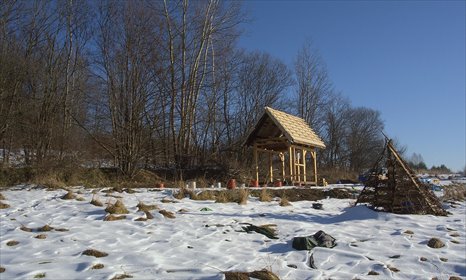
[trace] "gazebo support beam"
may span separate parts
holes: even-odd
[[[259,176],[258,159],[258,150],[256,145],[254,145],[254,152],[255,168],[255,175],[257,183],[259,182]]]

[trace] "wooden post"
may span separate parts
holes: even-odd
[[[290,182],[292,185],[293,179],[293,167],[294,169],[293,160],[292,148],[290,145],[289,150],[289,166],[290,172],[289,170],[290,174],[289,174],[290,176]]]
[[[257,184],[259,181],[259,176],[258,159],[258,152],[257,147],[258,146],[254,145],[254,152],[255,168],[255,173]]]
[[[279,155],[281,161],[282,167],[282,182],[286,181],[285,180],[285,157],[283,152],[280,152]]]
[[[307,179],[306,176],[306,155],[307,151],[303,149],[303,180],[305,183]]]
[[[273,155],[270,151],[269,156],[269,162],[270,182],[273,183]]]
[[[297,179],[300,183],[301,181],[301,162],[300,164],[301,157],[300,159],[301,154],[299,152],[298,150],[298,152],[297,161],[295,163]]]
[[[314,148],[312,151],[311,149],[311,154],[313,158],[313,162],[314,174],[314,180],[316,187],[317,185],[317,180],[318,182],[317,175],[317,167],[316,156],[316,152]]]

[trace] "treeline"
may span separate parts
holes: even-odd
[[[357,171],[369,167],[377,158],[383,143],[381,132],[384,126],[379,112],[368,108],[353,108],[348,99],[335,91],[323,61],[316,50],[307,42],[296,55],[292,68],[265,52],[240,49],[236,43],[246,24],[245,15],[238,1],[105,1],[49,0],[25,1],[5,0],[0,2],[0,138],[3,166],[11,165],[13,156],[21,152],[26,166],[39,166],[52,162],[75,162],[81,164],[109,164],[117,168],[121,174],[131,178],[142,168],[168,168],[177,170],[210,165],[247,167],[250,159],[242,143],[265,107],[269,106],[303,117],[323,139],[328,147],[318,155],[320,166],[347,171]]]

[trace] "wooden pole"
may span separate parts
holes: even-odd
[[[303,149],[303,181],[306,182],[306,156],[307,151]]]
[[[293,164],[293,159],[292,148],[290,145],[289,150],[289,161],[290,177],[291,185],[293,182],[293,167],[294,169]]]
[[[279,155],[281,161],[282,167],[282,182],[286,181],[285,180],[285,157],[283,152],[280,152]]]
[[[258,159],[258,152],[256,144],[254,147],[254,152],[255,168],[255,175],[257,183],[259,182],[259,176]]]
[[[269,166],[270,178],[270,182],[273,183],[273,154],[271,153],[269,153]]]
[[[314,174],[314,180],[316,187],[317,185],[317,180],[318,182],[317,175],[317,166],[316,157],[316,153],[315,149],[313,150],[311,150],[311,154],[313,158],[313,162]]]

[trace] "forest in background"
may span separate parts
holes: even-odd
[[[33,180],[50,173],[59,181],[70,181],[78,173],[84,177],[106,168],[108,174],[116,174],[119,179],[135,180],[143,174],[149,174],[171,180],[187,180],[191,176],[218,177],[251,176],[251,152],[241,145],[267,106],[303,117],[328,147],[318,151],[318,166],[325,174],[354,175],[370,167],[378,157],[384,144],[383,132],[384,124],[380,113],[370,108],[352,106],[349,99],[335,89],[319,52],[307,41],[297,53],[291,67],[266,52],[245,50],[237,47],[237,40],[248,27],[248,18],[239,1],[186,1],[113,1],[39,0],[33,1],[5,0],[0,3],[0,120],[1,178],[8,183],[24,180]],[[19,154],[21,158],[20,164],[15,160]],[[213,175],[206,175],[209,170],[214,170]]]

